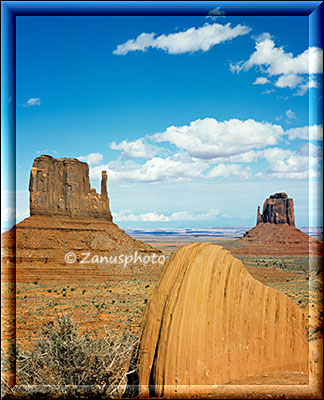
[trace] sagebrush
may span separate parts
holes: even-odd
[[[24,390],[30,393],[37,391],[47,392],[57,396],[70,395],[72,390],[74,396],[80,395],[84,396],[85,392],[100,395],[105,398],[121,396],[125,390],[127,382],[127,375],[131,373],[130,367],[132,355],[138,339],[126,333],[116,337],[107,332],[104,338],[94,339],[88,334],[78,334],[76,325],[67,317],[58,317],[56,323],[51,326],[44,327],[36,345],[33,350],[21,350],[17,352],[17,384]],[[38,385],[33,387],[29,385]]]

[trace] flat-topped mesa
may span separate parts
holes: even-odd
[[[101,194],[98,194],[95,189],[90,189],[89,170],[88,164],[73,158],[54,158],[48,155],[42,155],[34,160],[33,166],[31,170],[29,187],[30,195],[30,215],[62,215],[74,218],[103,218],[112,222],[112,216],[109,207],[109,200],[107,190],[107,172],[102,170]]]
[[[260,211],[260,207],[258,207],[257,218],[257,224],[261,223],[284,224],[295,226],[295,222],[294,209],[293,199],[289,198],[286,193],[282,192],[283,193],[275,193],[265,200],[263,207],[263,212],[261,216]]]

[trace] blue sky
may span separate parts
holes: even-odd
[[[313,206],[309,215],[309,184],[316,186],[322,180],[322,157],[323,133],[317,110],[322,106],[322,82],[321,49],[318,43],[309,43],[308,17],[131,17],[17,17],[17,221],[29,215],[28,181],[33,159],[41,154],[49,154],[55,157],[74,157],[89,162],[92,186],[98,189],[101,170],[107,169],[112,213],[116,222],[123,228],[164,227],[254,226],[256,217],[256,209],[272,192],[285,191],[294,199],[297,225],[315,225],[319,210]],[[9,224],[13,212],[8,208],[4,216]]]

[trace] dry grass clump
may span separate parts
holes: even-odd
[[[77,332],[77,328],[68,317],[59,317],[53,326],[46,325],[34,349],[26,351],[18,351],[16,360],[17,366],[17,381],[21,395],[32,397],[39,395],[51,397],[72,397],[86,398],[96,396],[103,398],[119,397],[124,393],[127,382],[127,375],[131,373],[129,367],[131,359],[137,340],[133,337],[125,333],[118,337],[112,337],[108,331],[104,338],[94,339],[87,334],[81,335]]]

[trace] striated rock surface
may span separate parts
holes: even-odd
[[[295,225],[294,208],[293,199],[289,198],[285,192],[280,193],[276,193],[265,200],[263,207],[263,212],[261,216],[259,207],[257,217],[258,223],[263,222],[263,223],[284,224],[286,223],[293,226]]]
[[[88,164],[75,159],[67,158],[61,158],[57,159],[47,155],[42,155],[34,160],[33,166],[31,170],[29,187],[30,195],[30,215],[60,215],[69,216],[75,218],[103,218],[109,221],[112,221],[107,190],[107,176],[106,171],[102,171],[101,194],[97,194],[96,190],[90,188],[89,173],[89,169]]]
[[[250,275],[240,260],[233,257],[230,252],[219,246],[209,243],[195,243],[184,247],[174,256],[166,266],[148,302],[142,326],[138,356],[138,364],[139,391],[144,397],[148,395],[168,397],[181,397],[187,392],[194,395],[196,385],[219,385],[236,381],[249,376],[291,371],[298,373],[308,374],[309,364],[305,317],[300,308],[284,294],[262,284]]]
[[[144,264],[140,261],[146,255],[155,253],[159,256],[160,251],[153,248],[149,245],[133,238],[128,235],[114,223],[104,219],[84,218],[80,219],[62,216],[45,216],[35,215],[27,218],[9,231],[2,234],[2,247],[1,251],[2,265],[2,276],[4,281],[9,280],[14,273],[16,282],[29,282],[37,280],[42,283],[59,282],[82,282],[86,280],[99,281],[115,279],[122,279],[135,273],[138,277],[142,272],[141,268]],[[132,256],[135,261],[135,253],[142,257],[136,262],[132,260],[125,268],[123,262],[127,256]],[[75,256],[75,261],[69,264],[65,258],[66,254],[72,252]],[[92,257],[105,257],[109,260],[91,262]],[[148,264],[146,268],[157,268],[158,264],[154,266]],[[80,262],[89,254],[84,263]]]

